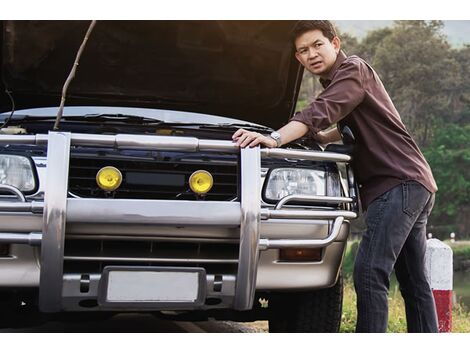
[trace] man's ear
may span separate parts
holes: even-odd
[[[338,54],[341,48],[341,41],[339,37],[337,36],[335,36],[332,41],[332,44],[336,52],[336,54]]]

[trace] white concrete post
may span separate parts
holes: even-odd
[[[436,239],[427,239],[427,247],[425,260],[426,272],[435,300],[439,326],[439,332],[451,332],[452,328],[452,300],[453,278],[453,253],[451,247]]]

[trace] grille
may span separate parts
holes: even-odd
[[[104,267],[113,265],[124,266],[134,266],[203,267],[208,274],[236,274],[238,265],[239,243],[235,240],[200,240],[182,238],[174,239],[152,239],[123,237],[119,239],[113,238],[94,238],[88,234],[87,236],[66,236],[64,251],[64,273],[75,273],[86,274],[101,273]]]
[[[154,199],[177,200],[231,201],[238,199],[239,190],[238,154],[218,153],[209,154],[193,153],[120,150],[89,150],[83,149],[72,151],[70,162],[69,179],[69,192],[76,196],[86,198]],[[96,185],[96,174],[104,166],[113,166],[119,169],[123,176],[122,184],[115,192],[105,192]],[[193,193],[189,187],[189,179],[192,173],[200,168],[212,173],[214,185],[208,194],[201,198]]]

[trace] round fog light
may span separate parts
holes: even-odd
[[[212,188],[213,184],[213,179],[212,175],[208,172],[204,170],[198,170],[193,173],[190,177],[189,182],[190,187],[192,191],[198,194],[206,194]]]
[[[96,176],[96,182],[100,188],[106,191],[113,191],[117,189],[121,185],[122,179],[122,175],[120,171],[116,168],[111,166],[106,166],[99,170]]]

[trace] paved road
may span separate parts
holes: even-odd
[[[70,333],[74,332],[87,333],[98,332],[103,333],[118,332],[145,333],[143,332],[158,333],[182,333],[186,332],[191,333],[204,333],[208,332],[215,333],[244,333],[263,332],[263,323],[255,324],[255,328],[251,325],[231,322],[219,321],[212,321],[192,323],[193,322],[175,322],[163,320],[149,314],[127,313],[129,314],[119,314],[109,319],[100,321],[70,322],[50,322],[40,325],[26,328],[16,329],[0,329],[0,332],[7,332],[11,333],[18,332],[66,332]]]

